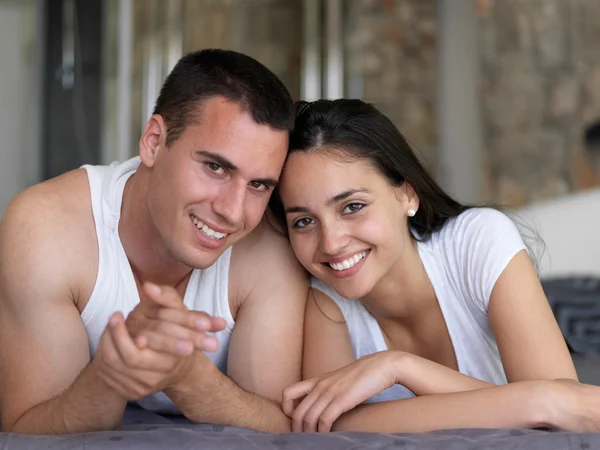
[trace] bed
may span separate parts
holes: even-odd
[[[531,430],[460,429],[439,431],[421,434],[387,434],[351,432],[320,434],[269,434],[249,430],[202,424],[192,424],[180,418],[163,416],[133,407],[128,407],[123,426],[120,430],[63,436],[30,436],[5,433],[0,434],[0,450],[39,450],[44,449],[61,450],[84,449],[88,450],[105,449],[220,449],[227,450],[250,449],[280,449],[289,450],[310,448],[331,450],[346,449],[429,449],[442,450],[488,448],[503,450],[515,449],[542,450],[575,450],[600,448],[600,433],[590,433],[582,434],[553,431]]]

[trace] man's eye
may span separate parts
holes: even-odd
[[[264,191],[268,190],[268,188],[263,182],[257,181],[252,181],[248,184],[252,185],[250,186],[255,189],[260,191]]]
[[[219,174],[223,172],[224,171],[223,167],[216,163],[210,162],[208,163],[207,164],[208,168],[212,171]]]

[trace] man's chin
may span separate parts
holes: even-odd
[[[186,252],[180,252],[176,259],[181,263],[193,269],[205,269],[213,265],[224,252],[227,248],[226,246],[222,249],[208,251],[198,250],[190,252],[189,250]]]
[[[220,251],[218,254],[214,253],[210,255],[204,255],[201,257],[197,256],[189,259],[186,263],[189,266],[195,269],[206,269],[211,266],[215,264],[219,257],[222,255],[223,251]]]

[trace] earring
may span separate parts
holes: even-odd
[[[408,210],[408,216],[410,217],[414,217],[416,213],[416,211],[412,208]]]

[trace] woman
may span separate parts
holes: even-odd
[[[299,102],[295,129],[290,135],[290,151],[277,192],[272,201],[272,210],[285,226],[297,258],[313,276],[311,297],[307,305],[305,331],[304,380],[284,391],[283,410],[293,419],[293,431],[359,430],[386,432],[412,432],[465,427],[553,427],[579,431],[594,429],[600,424],[600,388],[578,384],[574,366],[519,232],[509,218],[494,209],[465,207],[448,196],[428,175],[401,134],[383,114],[359,100],[319,101],[311,103]]]

